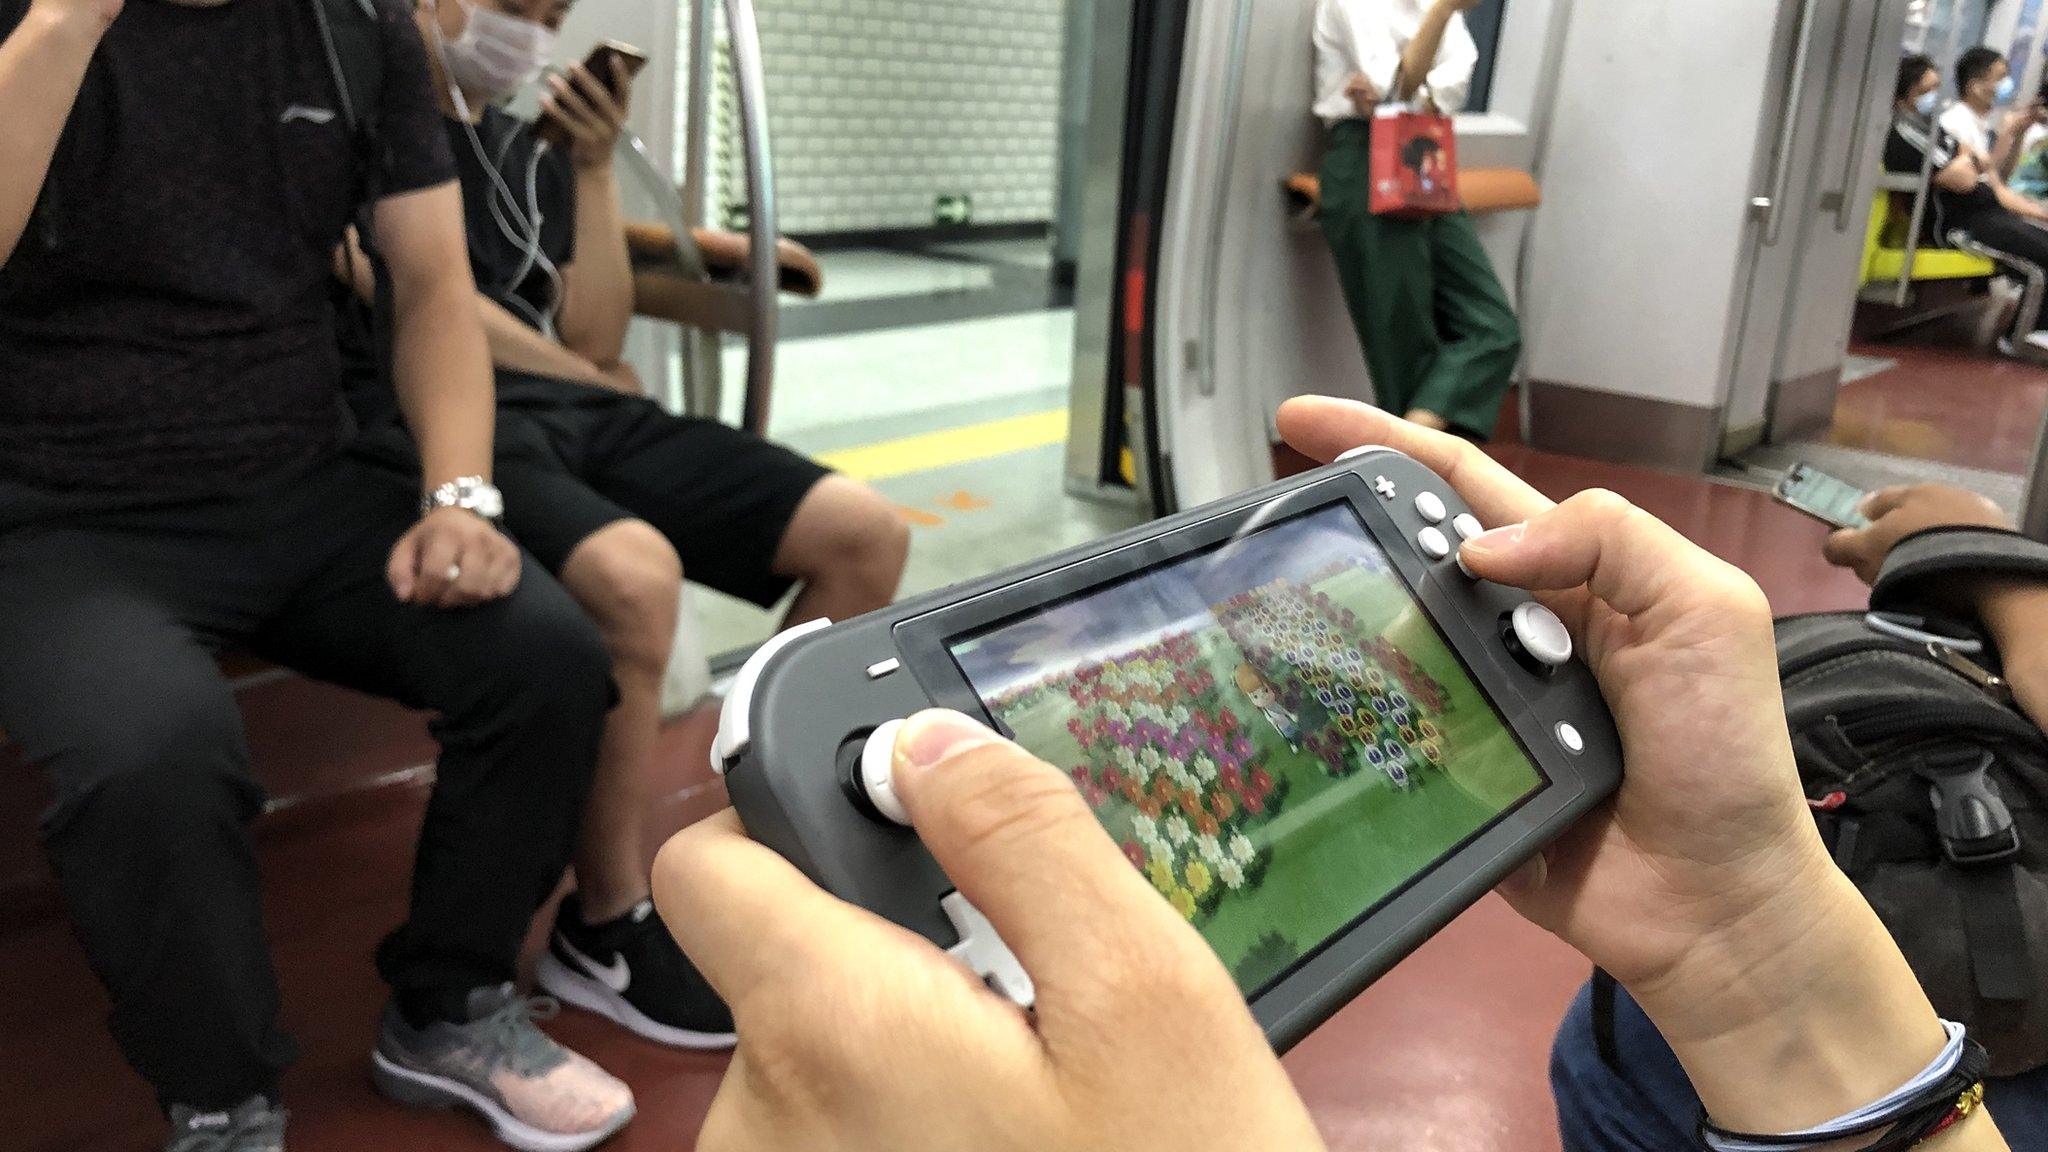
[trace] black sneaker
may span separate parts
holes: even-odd
[[[171,1131],[162,1152],[282,1152],[286,1114],[259,1095],[228,1111],[201,1112],[184,1106],[174,1106],[170,1111]]]
[[[670,935],[650,900],[642,902],[628,914],[604,925],[588,926],[583,921],[576,894],[563,900],[546,953],[538,961],[538,984],[561,1002],[604,1016],[640,1036],[669,1046],[698,1050],[720,1050],[737,1045],[731,1014]]]

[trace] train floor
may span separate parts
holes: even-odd
[[[368,1085],[366,1058],[383,994],[369,963],[371,948],[404,907],[410,845],[421,815],[432,748],[417,718],[389,706],[287,677],[260,683],[245,692],[252,747],[273,792],[308,798],[264,820],[258,830],[269,923],[284,991],[286,1019],[305,1053],[286,1081],[293,1149],[496,1148],[481,1125],[459,1114],[415,1114],[380,1101]],[[1535,1152],[1556,1146],[1544,1067],[1551,1031],[1587,967],[1578,957],[1488,898],[1291,1053],[1290,1068],[1335,1150],[1423,1146],[1448,1152]],[[149,1148],[159,1125],[149,1093],[125,1071],[104,1031],[105,1002],[42,881],[10,884],[0,910],[0,1008],[0,1089],[13,1142],[27,1148],[105,1152]],[[1819,561],[1820,529],[1755,492],[1696,479],[1580,461],[1508,446],[1499,455],[1538,486],[1558,496],[1591,485],[1613,486],[1759,578],[1783,612],[1849,606],[1861,595],[1857,583]],[[688,1148],[723,1068],[722,1058],[662,1051],[572,1011],[547,1026],[634,1084],[640,1116],[612,1148]],[[723,794],[703,765],[714,718],[702,709],[666,729],[661,754],[675,770],[673,798],[649,818],[665,833],[717,808]],[[35,785],[0,791],[0,879],[34,873]],[[34,780],[16,761],[0,766],[11,781]]]
[[[1936,331],[1852,348],[1832,427],[1813,441],[1765,444],[1722,469],[1723,476],[1767,484],[1792,464],[1803,462],[1865,489],[1910,482],[1940,482],[1978,491],[2017,515],[2048,400],[2048,371],[2037,365],[2006,358],[1989,358],[1956,345],[1944,332]]]

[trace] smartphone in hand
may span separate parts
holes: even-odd
[[[1869,521],[1859,510],[1867,492],[1803,464],[1795,464],[1775,486],[1773,495],[1782,503],[1836,529],[1857,529],[1868,527]]]
[[[596,45],[583,61],[583,66],[618,99],[626,94],[614,80],[613,65],[617,61],[627,84],[647,65],[648,57],[639,49],[621,42],[607,40]],[[558,151],[569,147],[573,139],[566,126],[557,118],[544,112],[536,128],[537,136]]]

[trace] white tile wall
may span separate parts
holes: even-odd
[[[937,196],[968,193],[976,224],[1047,221],[1053,212],[1065,0],[759,0],[758,16],[766,61],[772,139],[784,233],[809,233],[931,226]],[[730,148],[720,148],[722,200],[729,206],[744,203],[744,177]],[[721,108],[721,137],[732,140],[732,121],[729,103]]]

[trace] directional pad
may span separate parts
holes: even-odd
[[[953,925],[961,941],[948,951],[986,981],[990,988],[1023,1008],[1030,1009],[1035,1001],[1035,988],[1028,974],[984,915],[956,891],[941,898],[941,908]]]

